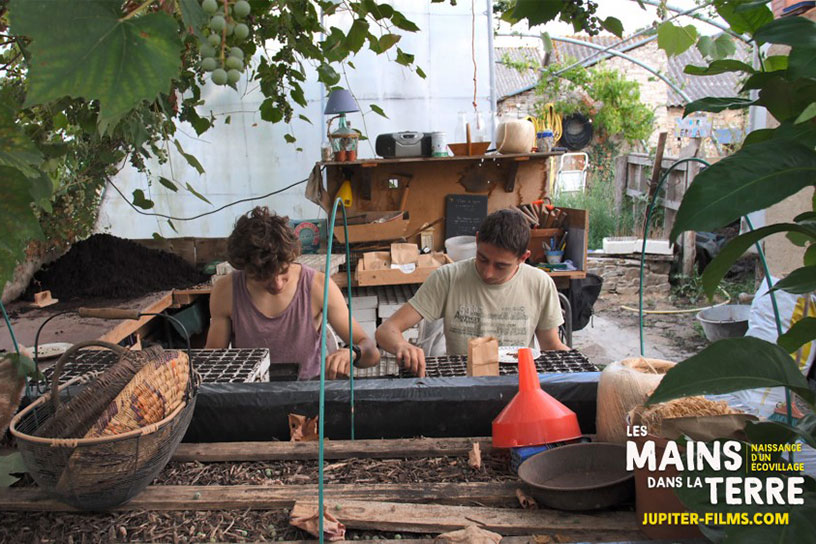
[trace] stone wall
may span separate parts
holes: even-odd
[[[629,256],[588,256],[587,267],[588,272],[596,274],[603,278],[602,294],[606,293],[626,296],[638,294],[640,267],[640,257],[636,255]],[[670,291],[669,276],[672,256],[647,255],[645,263],[644,278],[644,295],[655,297],[660,296],[668,296]]]

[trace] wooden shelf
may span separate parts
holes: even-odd
[[[523,161],[533,159],[543,159],[555,156],[560,156],[564,152],[549,152],[545,153],[530,153],[508,154],[491,153],[483,155],[436,157],[415,157],[381,158],[364,159],[342,162],[330,161],[318,163],[322,166],[342,167],[351,166],[374,167],[381,164],[391,164],[425,162],[471,161],[494,160],[506,160]]]

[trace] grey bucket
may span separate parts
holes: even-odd
[[[696,317],[703,327],[707,339],[711,342],[726,338],[741,337],[748,331],[748,321],[750,313],[750,305],[738,305],[726,305],[713,307],[702,310],[697,313]]]

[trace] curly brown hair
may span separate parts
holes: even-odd
[[[227,241],[228,262],[235,268],[243,271],[251,278],[259,280],[268,279],[280,273],[286,265],[291,264],[300,254],[300,241],[288,223],[288,217],[282,217],[270,212],[267,207],[255,207],[252,211],[238,218],[234,228]]]

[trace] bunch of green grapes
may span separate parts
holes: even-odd
[[[204,71],[211,73],[211,80],[218,85],[234,84],[239,80],[245,67],[244,52],[236,45],[248,38],[250,31],[248,25],[241,21],[247,17],[251,10],[250,4],[245,0],[202,0],[201,7],[210,17],[205,33],[204,40],[200,43],[199,50],[202,58],[201,66]]]

